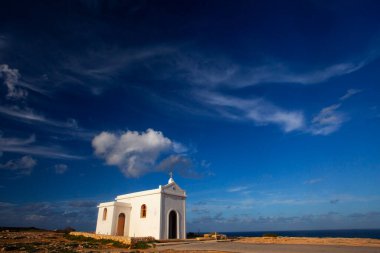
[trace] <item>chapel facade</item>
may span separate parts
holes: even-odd
[[[171,176],[167,185],[160,186],[156,189],[126,194],[117,196],[114,201],[102,203],[98,204],[98,216],[96,230],[96,234],[125,236],[128,237],[144,237],[151,236],[158,240],[169,239],[186,239],[186,192],[177,185]]]

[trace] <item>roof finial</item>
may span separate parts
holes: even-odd
[[[170,177],[168,182],[169,184],[174,182],[173,176],[173,172],[171,171],[170,170],[169,175]]]

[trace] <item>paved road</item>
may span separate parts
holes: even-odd
[[[164,249],[187,250],[212,250],[232,252],[240,252],[244,253],[248,252],[253,253],[380,253],[380,248],[370,247],[360,247],[342,246],[338,246],[306,245],[290,245],[268,244],[253,244],[234,242],[192,242],[194,243],[173,245],[161,246],[157,247],[158,250]]]

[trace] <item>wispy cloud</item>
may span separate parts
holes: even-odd
[[[33,145],[36,140],[35,135],[31,135],[30,137],[25,139],[17,138],[6,138],[0,135],[0,152],[5,152],[18,153],[30,155],[34,155],[48,158],[57,159],[83,159],[83,157],[78,156],[69,154],[64,151],[61,147],[57,146],[49,146]]]
[[[0,106],[0,113],[6,116],[8,116],[18,120],[30,122],[35,123],[39,123],[53,126],[57,127],[76,128],[77,124],[75,120],[71,119],[70,119],[65,122],[49,119],[41,115],[35,113],[32,109],[28,108],[22,109],[16,106],[8,107],[4,106]]]
[[[7,42],[7,37],[1,34],[0,35],[0,49],[2,49],[6,48],[8,43]]]
[[[106,49],[98,48],[93,50],[89,49],[85,51],[86,57],[74,55],[70,55],[66,57],[65,61],[61,64],[59,73],[53,73],[53,79],[56,79],[60,83],[73,83],[78,84],[89,89],[93,94],[97,95],[101,94],[103,90],[110,86],[108,82],[116,78],[121,73],[128,75],[132,71],[136,69],[143,69],[147,66],[156,62],[158,58],[163,59],[171,54],[178,49],[173,47],[157,46],[155,47],[149,47],[129,49],[115,47]],[[103,84],[97,85],[92,82],[90,86],[85,80],[92,80],[101,81]]]
[[[347,90],[346,94],[341,97],[340,98],[341,101],[347,100],[348,99],[354,95],[359,93],[362,92],[361,90],[357,89],[350,89],[348,90]]]
[[[93,132],[79,127],[77,122],[75,119],[69,118],[65,121],[55,120],[34,112],[31,108],[26,107],[22,109],[17,106],[0,106],[0,114],[15,120],[25,123],[38,126],[39,128],[52,132],[66,136],[69,136],[85,140],[89,140],[96,134]]]
[[[0,147],[11,146],[22,146],[30,144],[35,142],[36,138],[35,139],[35,135],[31,135],[31,136],[25,139],[17,138],[4,138],[1,132],[0,134]]]
[[[201,203],[189,203],[189,227],[193,227],[194,223],[200,224],[208,219],[212,223],[203,223],[217,225],[218,229],[221,230],[220,224],[226,224],[226,229],[231,232],[236,224],[241,229],[249,229],[253,224],[257,228],[261,221],[268,225],[267,229],[274,226],[278,222],[293,220],[294,224],[293,229],[297,229],[295,220],[299,219],[300,223],[298,225],[306,226],[318,225],[318,222],[312,223],[314,219],[319,220],[318,216],[323,214],[306,214],[298,216],[287,216],[283,214],[278,216],[262,216],[260,213],[264,210],[272,210],[277,208],[285,210],[296,207],[301,210],[307,207],[320,211],[331,208],[331,204],[343,203],[341,204],[355,203],[359,206],[365,203],[373,203],[379,200],[379,196],[374,195],[370,196],[351,195],[347,194],[343,195],[326,195],[322,196],[318,195],[310,196],[310,194],[282,194],[258,195],[252,192],[252,196],[248,196],[242,199],[234,197],[228,198],[215,194],[206,194],[209,196],[214,196]],[[322,216],[327,219],[323,226],[330,227],[329,219],[336,215],[341,216],[341,225],[346,222],[351,221],[346,214],[327,213]],[[351,228],[364,225],[358,219],[354,226],[350,227],[353,223],[346,225]],[[367,215],[372,216],[372,211]],[[220,216],[220,210],[224,211]],[[217,222],[214,218],[218,218]],[[380,222],[379,218],[376,222]],[[337,228],[343,228],[338,226]]]
[[[27,154],[53,159],[84,159],[84,157],[82,156],[72,155],[67,153],[61,148],[57,146],[44,146],[33,145],[29,146],[25,146],[25,147],[20,146],[16,146],[0,147],[0,150],[4,152]]]
[[[1,103],[0,108],[0,116],[6,117],[12,120],[17,121],[35,126],[40,130],[43,130],[67,137],[68,136],[75,138],[89,140],[93,137],[94,133],[90,131],[80,128],[76,120],[72,118],[68,118],[65,120],[60,120],[47,117],[28,106],[27,94],[27,90],[20,89],[19,86],[23,87],[41,94],[48,95],[45,91],[35,86],[20,80],[19,81],[20,75],[18,70],[9,68],[7,64],[0,65],[0,78],[3,77],[4,81],[8,88],[8,93],[6,97],[9,101]],[[20,101],[21,97],[24,100]]]
[[[357,89],[349,89],[343,96],[338,99],[342,102],[325,107],[321,109],[321,110],[318,114],[314,116],[309,127],[307,131],[314,135],[328,135],[335,132],[340,129],[343,123],[349,119],[348,115],[338,110],[343,104],[345,101],[361,91]]]
[[[57,175],[58,174],[63,174],[68,170],[68,166],[65,164],[56,164],[55,166],[54,164],[54,169]]]
[[[347,214],[335,212],[329,212],[318,214],[308,214],[296,216],[287,216],[283,215],[275,216],[255,215],[243,214],[229,215],[222,212],[218,211],[214,213],[199,213],[199,215],[189,221],[189,229],[195,229],[201,224],[204,231],[212,231],[218,229],[228,231],[238,231],[247,230],[254,227],[258,230],[281,230],[285,227],[289,227],[300,230],[307,229],[340,229],[345,228],[349,229],[356,228],[377,228],[380,224],[380,212],[353,213]]]
[[[97,95],[106,87],[89,86],[85,80],[91,79],[103,81],[112,80],[120,74],[127,75],[138,72],[149,73],[143,76],[133,75],[134,80],[144,79],[175,80],[184,84],[212,89],[219,86],[226,86],[232,88],[239,88],[268,83],[291,83],[307,85],[324,82],[333,78],[349,74],[359,70],[368,64],[374,57],[363,56],[362,59],[342,61],[325,66],[320,66],[307,69],[298,69],[291,64],[280,59],[268,61],[263,60],[261,64],[252,65],[239,63],[220,55],[201,54],[189,45],[170,45],[166,46],[144,47],[129,49],[115,47],[110,49],[86,50],[86,57],[79,57],[75,55],[67,56],[60,69],[57,80],[67,80],[89,88]]]
[[[33,226],[51,229],[61,229],[70,226],[76,229],[86,230],[90,230],[94,229],[96,220],[96,208],[97,202],[90,200],[82,199],[84,200],[73,200],[50,202],[20,203],[17,204],[13,203],[0,202],[0,223],[6,226]]]
[[[231,187],[227,189],[227,192],[231,192],[232,193],[245,191],[251,188],[248,186],[237,186],[235,187]]]
[[[0,164],[0,169],[4,169],[14,171],[18,174],[21,175],[30,175],[34,167],[36,166],[37,162],[37,161],[30,156],[24,156],[19,159],[14,160],[10,160],[4,164]]]
[[[171,74],[156,73],[152,73],[154,77],[162,79],[173,78],[184,81],[193,85],[197,85],[208,88],[213,88],[219,86],[227,86],[231,88],[240,88],[259,84],[272,83],[291,83],[307,85],[319,83],[327,81],[333,78],[349,74],[359,70],[365,66],[375,58],[379,56],[375,53],[364,55],[360,60],[348,60],[317,67],[306,69],[298,69],[291,64],[281,60],[264,61],[260,64],[253,65],[237,63],[227,58],[216,55],[207,55],[198,53],[190,48],[173,46],[171,50],[164,51],[165,57],[153,59],[146,58],[146,64],[150,67],[146,70],[164,70],[164,72]]]
[[[211,213],[217,210],[229,210],[228,214],[243,213],[243,212],[248,213],[259,212],[263,210],[271,210],[282,209],[286,210],[292,207],[299,207],[301,209],[313,207],[319,210],[329,210],[332,200],[338,199],[339,203],[359,206],[365,203],[373,203],[379,201],[380,197],[375,195],[369,196],[345,194],[333,194],[323,195],[325,194],[310,195],[310,193],[300,194],[284,194],[280,191],[276,192],[267,193],[252,191],[244,195],[244,198],[238,198],[234,196],[220,194],[220,190],[216,190],[211,192],[202,192],[199,196],[198,201],[202,201],[202,203],[196,203],[188,202],[190,211],[193,207],[212,211]],[[195,194],[189,192],[194,198]],[[235,195],[240,192],[233,192]],[[212,197],[203,197],[205,196],[214,196]],[[243,189],[240,193],[244,193]]]
[[[312,119],[312,123],[309,129],[310,132],[314,135],[328,135],[334,132],[336,132],[347,119],[347,116],[343,113],[336,110],[342,105],[340,104],[335,104],[324,108]]]
[[[216,110],[221,116],[235,120],[241,120],[252,121],[258,125],[263,125],[274,124],[280,126],[285,132],[289,132],[302,129],[305,123],[303,113],[299,111],[289,111],[276,106],[262,99],[243,99],[224,95],[212,92],[200,92],[202,93],[197,93],[200,100],[207,104],[214,106]]]
[[[323,181],[323,179],[321,178],[315,178],[311,179],[304,181],[304,184],[309,184],[311,185],[319,183]]]
[[[24,98],[28,95],[27,91],[18,87],[17,86],[19,81],[20,75],[18,70],[10,68],[7,64],[1,64],[0,67],[0,78],[4,79],[3,80],[3,82],[7,87],[8,91],[7,96],[8,99],[20,99]]]

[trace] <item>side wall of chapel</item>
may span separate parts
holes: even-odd
[[[161,214],[160,205],[160,193],[156,193],[152,194],[134,197],[130,198],[120,199],[117,201],[121,202],[130,203],[132,208],[129,216],[125,218],[129,220],[129,233],[128,233],[130,237],[142,237],[151,236],[157,239],[161,238],[160,237],[160,218]],[[142,217],[141,213],[141,209],[142,205],[146,205],[146,216]]]

